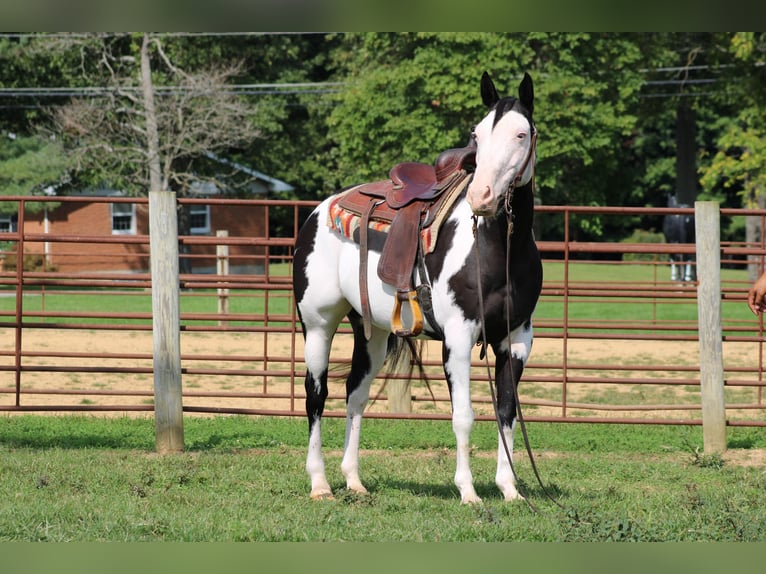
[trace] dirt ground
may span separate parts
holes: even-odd
[[[530,381],[549,381],[548,387],[553,387],[553,380],[561,378],[565,343],[569,380],[586,377],[594,381],[590,384],[568,383],[568,400],[589,402],[622,392],[651,397],[653,403],[664,402],[689,392],[685,385],[675,383],[698,378],[699,353],[697,342],[672,341],[570,339],[566,340],[536,337],[521,391],[542,402],[556,397],[556,391],[535,390]],[[103,393],[125,391],[146,393],[151,398],[153,389],[151,332],[132,330],[97,331],[30,329],[23,332],[22,393],[64,390],[70,393],[92,390]],[[289,376],[293,370],[302,374],[302,338],[288,333],[237,333],[184,332],[181,336],[185,390],[193,394],[211,393],[274,394],[274,400],[282,400],[278,395],[292,392],[283,385],[302,387],[302,380],[295,381]],[[757,378],[760,347],[754,343],[724,343],[725,369],[745,369],[749,372],[726,374],[737,379]],[[9,329],[0,332],[0,389],[7,391],[15,388],[14,356],[15,332]],[[429,372],[437,381],[433,392],[438,395],[446,393],[446,384],[438,382],[441,375],[439,344],[431,342],[424,350],[424,360],[432,365]],[[347,361],[351,354],[351,336],[337,335],[331,357],[337,361]],[[475,393],[483,393],[487,374],[476,348],[473,358],[480,367],[474,367]],[[61,404],[64,394],[29,394],[36,404]],[[644,380],[642,385],[619,385],[614,382],[632,377]],[[0,404],[12,404],[6,391],[0,397]],[[213,404],[220,405],[221,397],[208,397]],[[121,404],[116,396],[106,395],[113,404]],[[669,379],[670,385],[648,384]],[[89,400],[100,402],[97,394]],[[136,401],[135,397],[128,397],[128,403]],[[414,394],[420,394],[416,383]],[[269,396],[259,397],[268,402]]]
[[[30,406],[67,405],[74,409],[107,408],[103,415],[126,413],[118,407],[142,409],[150,416],[153,402],[152,333],[144,331],[94,331],[30,329],[23,333],[22,347],[25,354],[21,376],[21,404]],[[588,377],[589,383],[567,383],[567,401],[582,408],[569,408],[568,414],[623,417],[630,416],[700,418],[700,411],[656,410],[627,414],[621,407],[624,403],[662,405],[678,403],[696,405],[699,401],[697,388],[680,383],[698,377],[699,354],[697,342],[570,339],[565,343],[569,377]],[[243,409],[249,412],[302,412],[303,377],[291,377],[291,372],[302,372],[302,338],[281,333],[182,333],[184,406]],[[561,407],[548,404],[561,401],[561,383],[551,382],[560,376],[564,345],[561,340],[537,337],[521,389],[524,402],[531,402],[526,415],[561,415]],[[15,405],[14,330],[0,331],[0,406]],[[757,366],[760,359],[758,343],[724,343],[725,368],[736,370],[726,376],[741,379],[757,378],[757,374],[735,371]],[[418,382],[410,390],[417,397],[412,410],[427,413],[449,413],[448,395],[443,381],[436,380],[431,389],[438,400],[433,403],[427,388]],[[476,407],[477,415],[489,410],[485,367],[474,367],[474,397],[485,397]],[[734,450],[726,455],[740,464],[766,465],[765,453],[751,450]],[[739,386],[726,403],[758,403],[757,389]],[[351,336],[337,336],[331,357],[340,361],[350,358]],[[430,343],[423,355],[435,377],[439,376],[440,346]],[[328,409],[343,407],[343,384],[340,380],[331,387]],[[750,409],[735,413],[750,418],[763,418],[764,409]],[[587,405],[607,402],[616,410],[592,411]],[[370,411],[387,410],[386,401],[373,401]],[[644,382],[619,384],[623,378],[637,378]],[[297,363],[290,362],[294,345]],[[376,382],[372,396],[382,389]],[[481,366],[477,348],[474,359]],[[91,358],[96,354],[106,355],[100,359]]]

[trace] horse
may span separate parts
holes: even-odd
[[[695,243],[695,225],[694,216],[689,214],[666,215],[663,221],[663,232],[667,242],[678,244]],[[694,254],[671,253],[669,256],[671,269],[671,281],[692,282],[696,280],[696,267]],[[667,207],[689,208],[689,204],[678,204],[675,195],[668,195]]]
[[[432,311],[424,316],[422,332],[414,339],[441,340],[443,368],[451,400],[451,421],[456,443],[455,483],[463,504],[479,503],[469,463],[470,435],[474,422],[470,391],[471,353],[478,342],[493,349],[498,442],[495,482],[505,501],[526,500],[518,489],[512,460],[513,439],[517,424],[517,387],[533,343],[532,316],[541,291],[543,276],[542,263],[533,235],[535,150],[537,133],[533,119],[534,91],[532,78],[526,72],[518,87],[518,96],[500,97],[488,72],[482,73],[479,92],[488,113],[472,128],[470,144],[475,146],[475,166],[467,175],[467,184],[449,209],[433,249],[412,272],[413,279],[430,285]],[[293,264],[295,302],[304,337],[306,409],[309,435],[305,469],[310,479],[312,500],[334,497],[326,477],[321,435],[321,421],[328,391],[327,380],[331,341],[341,321],[347,316],[355,340],[346,384],[346,427],[341,469],[348,491],[367,493],[359,474],[360,432],[364,409],[369,399],[371,383],[384,364],[414,338],[393,334],[390,319],[397,300],[395,290],[375,274],[380,256],[373,244],[365,267],[360,262],[360,245],[327,226],[328,214],[334,195],[320,203],[306,220],[296,237]],[[368,283],[371,329],[364,333],[359,269]],[[490,360],[484,355],[491,382]]]

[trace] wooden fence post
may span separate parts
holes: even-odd
[[[723,453],[726,449],[726,432],[721,312],[720,255],[720,211],[718,202],[698,201],[695,205],[695,222],[698,289],[697,293],[701,392],[704,451],[708,453]]]
[[[180,452],[184,450],[181,372],[178,232],[176,198],[175,193],[167,191],[149,191],[150,247],[153,325],[153,361],[155,404],[155,439],[156,449],[159,453]]]
[[[229,275],[229,245],[225,244],[216,244],[216,272],[219,277]],[[218,315],[227,315],[229,312],[229,288],[217,288],[218,302]],[[223,238],[228,237],[228,230],[217,230],[216,235],[219,238]],[[228,320],[219,319],[218,324],[222,326],[229,324]]]
[[[392,378],[386,382],[388,404],[390,413],[399,414],[408,414],[412,412],[411,387],[411,380]]]

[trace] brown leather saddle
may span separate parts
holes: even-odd
[[[447,202],[454,202],[467,179],[469,172],[475,168],[475,144],[467,147],[447,150],[441,153],[433,165],[411,162],[399,163],[390,170],[389,179],[360,185],[346,192],[338,201],[338,207],[360,216],[358,242],[360,246],[360,270],[359,275],[362,310],[365,337],[369,339],[371,332],[371,316],[367,283],[368,235],[371,221],[390,223],[377,269],[379,278],[396,289],[396,298],[391,320],[392,331],[399,336],[416,336],[423,331],[423,307],[430,316],[430,287],[423,289],[413,287],[413,277],[420,257],[422,263],[421,231],[437,222],[437,214],[443,212]],[[408,303],[412,318],[410,326],[403,325],[402,303]],[[421,280],[425,279],[421,270]]]

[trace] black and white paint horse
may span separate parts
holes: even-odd
[[[418,279],[431,283],[434,326],[426,319],[421,337],[437,338],[436,333],[443,333],[442,358],[452,404],[452,425],[456,439],[456,469],[454,480],[463,503],[480,503],[469,466],[470,434],[474,421],[470,392],[471,354],[485,327],[487,342],[494,351],[499,423],[496,483],[506,500],[520,499],[512,465],[503,443],[512,454],[517,408],[514,391],[531,350],[533,338],[532,317],[542,286],[542,264],[532,231],[536,131],[533,121],[533,81],[527,73],[520,83],[518,97],[500,97],[489,75],[483,73],[480,93],[489,111],[471,132],[476,144],[476,165],[472,179],[448,216],[433,250],[425,256],[425,276]],[[320,425],[328,392],[327,379],[331,341],[342,319],[347,315],[355,337],[350,373],[346,381],[347,409],[345,444],[341,467],[348,490],[366,492],[359,475],[360,428],[372,381],[394,348],[404,343],[389,330],[394,301],[394,288],[381,282],[376,273],[379,254],[370,250],[367,274],[373,326],[369,341],[363,335],[359,277],[359,245],[327,227],[330,198],[317,207],[299,232],[294,253],[294,283],[295,297],[305,339],[306,376],[305,381],[309,438],[306,469],[310,478],[312,499],[333,496],[325,474]]]
[[[674,214],[665,216],[663,223],[663,233],[668,243],[680,244],[695,243],[695,223],[693,214]],[[671,253],[669,257],[671,270],[671,281],[692,282],[696,280],[696,270],[695,257],[693,253]],[[667,205],[669,207],[689,208],[689,204],[678,204],[675,195],[669,195]]]

